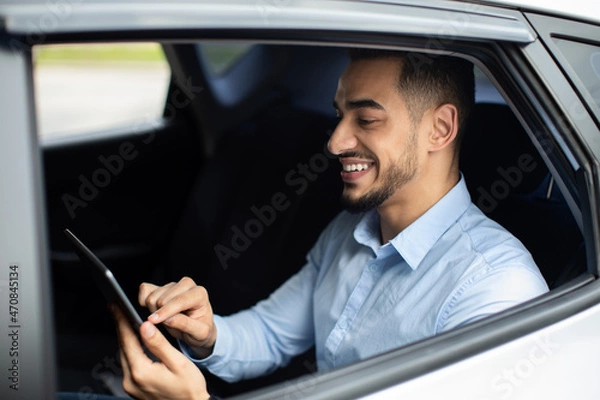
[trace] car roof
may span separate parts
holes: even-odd
[[[507,6],[511,8],[516,8],[525,11],[542,12],[540,13],[558,15],[564,17],[570,17],[576,19],[585,20],[596,23],[600,22],[600,2],[585,0],[568,0],[570,1],[558,0],[489,0],[487,1],[475,2],[477,3],[498,5],[499,6]]]
[[[591,19],[596,21],[600,21],[600,3],[587,0],[571,0],[569,1],[559,0],[451,0],[448,2],[501,6],[520,9],[524,11],[538,11],[546,13],[555,14],[566,15],[582,19]],[[338,0],[342,2],[352,3],[361,2],[411,4],[426,6],[441,6],[449,1],[439,0],[429,0],[425,4],[420,0]],[[44,7],[47,11],[51,3],[45,0],[1,0],[0,7],[9,6],[29,6],[33,5]],[[132,0],[121,1],[107,0],[86,0],[85,3],[92,3],[103,4],[107,6],[111,4],[139,4],[147,3],[146,1]],[[82,1],[78,0],[63,3],[64,8],[75,7]],[[179,0],[174,3],[197,2],[199,0]],[[276,1],[273,5],[278,5]],[[171,3],[166,3],[166,7]]]
[[[6,0],[0,6],[0,23],[3,29],[10,34],[27,36],[27,43],[47,42],[48,37],[66,34],[70,40],[80,33],[99,34],[103,32],[136,32],[136,38],[143,33],[178,32],[199,29],[241,29],[255,32],[266,29],[274,30],[299,29],[316,32],[334,30],[394,34],[405,34],[430,38],[440,34],[440,21],[444,22],[453,38],[471,40],[490,40],[529,43],[535,40],[536,35],[522,14],[516,10],[504,9],[455,1],[435,0],[426,3],[412,2],[397,3],[392,1],[366,2],[347,0],[307,0],[273,5],[269,3],[250,3],[238,0],[206,1],[177,0],[166,4],[148,0],[130,0],[126,2],[111,0],[93,0],[79,1],[63,6],[55,5],[37,0]]]
[[[534,11],[600,23],[600,3],[589,4],[584,0],[574,0],[567,2],[552,0],[539,4],[534,0],[510,1],[506,0],[473,1],[451,0],[432,0],[425,2],[414,0],[344,0],[326,1],[310,0],[277,3],[234,0],[212,1],[190,0],[178,0],[167,3],[145,0],[87,0],[53,4],[43,0],[0,0],[0,23],[6,31],[18,34],[38,34],[132,29],[137,30],[212,28],[248,28],[252,29],[269,28],[279,29],[294,26],[299,18],[312,23],[307,29],[349,29],[342,21],[353,21],[352,28],[359,31],[372,30],[394,33],[399,31],[430,36],[435,29],[439,32],[439,21],[423,18],[425,10],[435,11],[438,19],[463,21],[465,14],[469,16],[469,29],[455,29],[451,33],[457,37],[528,42],[533,40],[534,36],[520,12],[525,11]],[[226,11],[229,17],[226,21],[209,17],[222,14]],[[401,13],[395,13],[395,5],[407,7]],[[499,29],[498,21],[503,21],[503,26]]]

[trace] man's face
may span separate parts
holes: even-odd
[[[399,61],[395,59],[358,60],[351,63],[340,78],[334,102],[340,120],[329,141],[329,150],[334,154],[338,155],[343,167],[341,174],[344,186],[342,201],[349,211],[359,212],[393,203],[400,194],[401,189],[418,175],[419,169],[418,157],[419,140],[417,128],[411,121],[405,102],[397,90],[397,79],[399,72]]]

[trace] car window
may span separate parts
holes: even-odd
[[[161,117],[165,108],[166,95],[170,78],[170,68],[159,43],[114,43],[112,44],[44,45],[34,47],[34,85],[37,114],[38,132],[41,137],[105,130],[127,125],[140,124]]]
[[[582,83],[581,87],[587,92],[586,100],[596,105],[592,108],[596,111],[596,116],[600,118],[600,45],[590,44],[568,39],[557,38],[553,38],[555,43]]]
[[[213,76],[220,76],[224,74],[244,56],[249,52],[253,45],[245,43],[227,43],[205,42],[204,43],[197,45],[210,71]]]

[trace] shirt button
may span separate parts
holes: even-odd
[[[369,270],[372,272],[374,272],[378,270],[378,265],[376,264],[370,264],[369,266]]]
[[[339,323],[339,328],[342,330],[346,330],[348,328],[348,324],[349,325],[347,320],[344,320]]]

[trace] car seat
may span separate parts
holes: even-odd
[[[460,165],[473,201],[480,209],[515,235],[528,248],[550,287],[557,287],[585,270],[585,254],[582,235],[569,208],[537,150],[508,106],[500,104],[476,104],[464,135],[460,159]]]
[[[338,161],[326,152],[328,133],[335,125],[335,119],[315,112],[299,109],[284,103],[270,109],[234,131],[224,134],[213,157],[209,160],[198,175],[165,256],[157,267],[154,280],[160,283],[179,280],[182,276],[188,276],[207,288],[214,312],[220,315],[227,315],[249,307],[267,296],[304,265],[306,254],[328,222],[340,211],[339,197],[341,190]],[[208,378],[214,392],[221,395],[230,395],[287,379],[313,371],[314,355],[309,351],[292,362],[290,366],[267,377],[228,385],[213,377]]]

